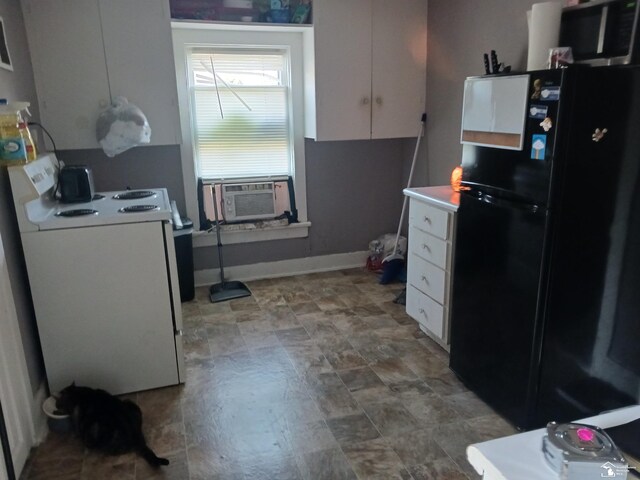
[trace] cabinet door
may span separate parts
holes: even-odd
[[[97,0],[24,0],[24,18],[29,44],[38,96],[41,122],[50,132],[56,142],[58,149],[97,148],[98,144],[95,134],[96,121],[101,109],[108,105],[110,100],[99,13]]]
[[[99,0],[103,28],[106,62],[112,97],[123,96],[141,109],[148,119],[151,129],[151,145],[180,144],[176,81],[168,0]]]
[[[426,84],[426,48],[427,44],[426,31],[426,2],[422,0],[404,0],[400,2],[391,2],[387,0],[372,0],[373,5],[372,72],[372,129],[371,138],[392,138],[415,137],[420,129],[420,120],[425,108]]]
[[[371,0],[325,0],[314,3],[315,71],[316,140],[353,140],[370,138],[371,94]]]

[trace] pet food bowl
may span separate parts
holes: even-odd
[[[45,401],[42,406],[44,413],[48,416],[47,421],[50,431],[58,433],[69,433],[72,429],[72,424],[70,416],[66,414],[61,414],[57,412],[56,403],[56,397],[50,396]]]

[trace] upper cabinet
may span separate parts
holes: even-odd
[[[99,148],[95,132],[96,119],[116,95],[125,97],[144,112],[151,127],[151,145],[177,144],[181,142],[168,0],[55,0],[22,0],[25,23],[29,43],[40,110],[41,123],[52,135],[59,149],[78,149]]]
[[[305,33],[305,136],[319,140],[349,140],[414,137],[417,133],[425,106],[426,84],[426,0],[404,0],[398,3],[385,0],[323,0],[314,3],[313,29]]]

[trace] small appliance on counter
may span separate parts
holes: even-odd
[[[627,479],[628,466],[621,453],[609,437],[606,432],[598,427],[576,423],[559,424],[552,422],[547,425],[547,433],[542,440],[542,448],[545,459],[551,468],[558,473],[558,478],[565,480],[597,480],[603,478],[615,478],[621,480]]]
[[[61,194],[61,201],[64,203],[82,203],[92,201],[95,191],[93,177],[91,169],[84,165],[74,165],[72,166],[64,166],[59,173],[59,186]]]
[[[630,64],[637,64],[640,60],[640,31],[637,26],[640,19],[640,2],[621,0],[601,0],[585,2],[563,8],[562,13],[559,46],[571,47],[576,62],[589,64],[595,66]]]

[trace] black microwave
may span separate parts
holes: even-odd
[[[610,65],[638,63],[640,59],[638,21],[640,0],[592,0],[573,6],[564,8],[562,14],[559,47],[567,46],[572,48],[574,60],[580,63],[588,63],[592,65]]]

